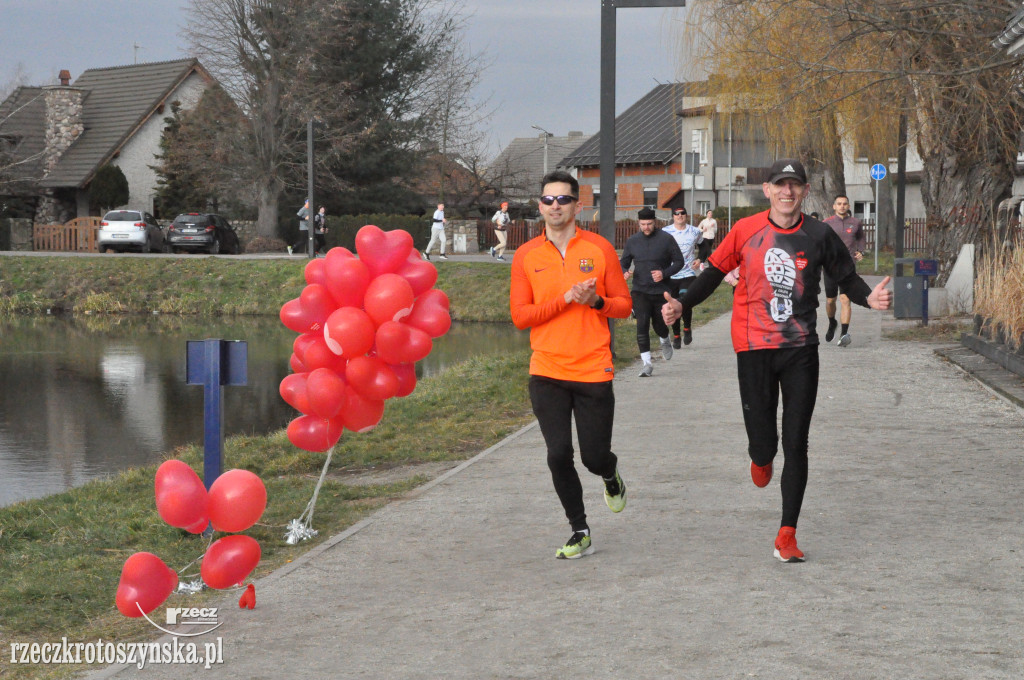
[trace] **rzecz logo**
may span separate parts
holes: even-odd
[[[163,632],[180,637],[190,637],[202,635],[209,633],[218,628],[223,623],[218,621],[218,608],[191,608],[169,607],[166,610],[165,622],[166,626],[197,626],[197,632],[185,632],[171,631],[161,626],[143,612],[143,616],[155,627]]]

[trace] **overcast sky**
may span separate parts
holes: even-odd
[[[576,129],[592,135],[599,124],[600,27],[600,0],[465,0],[466,11],[472,13],[466,38],[474,50],[485,49],[492,61],[479,96],[491,95],[491,106],[497,108],[487,127],[495,153],[513,138],[539,134],[530,125],[538,125],[559,136]],[[137,56],[138,62],[171,60],[188,56],[180,35],[187,19],[184,0],[0,0],[0,87],[23,71],[32,86],[52,82],[61,69],[68,68],[75,80],[85,69],[132,64]],[[684,9],[631,9],[618,11],[617,114],[629,106],[658,83],[676,80],[683,66],[675,44]]]

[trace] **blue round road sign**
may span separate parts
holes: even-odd
[[[882,164],[878,163],[873,165],[870,170],[871,178],[877,181],[881,180],[885,178],[887,173],[886,167]]]

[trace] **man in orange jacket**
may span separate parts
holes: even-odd
[[[613,366],[610,344],[609,318],[627,318],[631,310],[631,298],[613,245],[601,236],[577,228],[575,220],[580,211],[578,181],[566,172],[554,171],[543,178],[539,209],[545,222],[545,231],[516,250],[511,269],[510,307],[513,323],[520,329],[531,328],[531,356],[529,389],[532,405],[547,446],[547,458],[554,485],[573,532],[568,542],[556,551],[557,558],[574,559],[594,552],[583,502],[581,481],[574,465],[571,424],[575,415],[581,462],[590,472],[600,475],[605,483],[604,499],[612,512],[620,512],[626,505],[626,487],[617,469],[617,458],[610,448],[614,413]]]

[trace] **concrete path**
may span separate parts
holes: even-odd
[[[615,516],[603,504],[600,479],[587,475],[584,484],[596,553],[578,561],[555,560],[554,551],[570,534],[547,472],[539,428],[530,426],[407,499],[392,504],[299,561],[257,583],[258,606],[254,611],[239,611],[233,592],[221,609],[219,636],[223,639],[224,663],[209,670],[181,665],[102,670],[96,678],[546,678],[577,675],[595,678],[1024,678],[1021,513],[1021,413],[923,345],[881,340],[882,313],[855,308],[851,347],[821,347],[821,381],[811,440],[811,476],[797,537],[808,561],[784,565],[771,556],[780,514],[779,474],[765,490],[752,486],[726,316],[695,332],[695,342],[667,362],[656,360],[654,377],[641,379],[633,367],[616,377],[617,411],[614,444],[629,491],[628,507]]]

